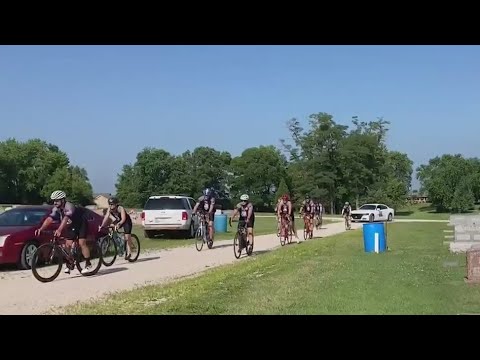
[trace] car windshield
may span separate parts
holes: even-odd
[[[144,211],[145,210],[185,210],[185,207],[183,202],[181,198],[173,198],[163,197],[165,198],[153,199],[149,199],[145,205]]]
[[[12,209],[0,214],[0,226],[30,226],[39,225],[48,212],[48,210],[30,209]]]
[[[374,210],[376,209],[376,205],[364,205],[359,208],[361,210]]]

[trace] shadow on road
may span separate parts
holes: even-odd
[[[155,257],[141,258],[140,258],[135,262],[132,264],[136,263],[149,261],[154,260],[160,259],[160,256],[153,256]]]
[[[64,276],[60,278],[60,277],[53,281],[60,281],[69,280],[81,277],[87,277],[85,278],[93,277],[91,278],[109,274],[124,271],[129,269],[125,267],[106,268],[102,267],[96,275],[92,276],[82,276],[82,275],[78,273],[73,276],[64,274]]]
[[[229,247],[233,247],[233,244],[229,244],[215,245],[215,243],[212,249],[212,250],[222,248]]]

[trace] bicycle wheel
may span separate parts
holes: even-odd
[[[131,234],[131,241],[133,246],[131,246],[131,251],[130,256],[128,259],[129,262],[133,262],[137,261],[138,258],[140,253],[140,242],[138,236],[134,234]]]
[[[213,245],[213,241],[210,239],[209,230],[209,225],[205,225],[204,228],[204,239],[207,244],[207,247],[210,249],[212,249]]]
[[[82,253],[80,246],[76,244],[77,247],[76,252],[76,259],[75,263],[78,270],[82,276],[92,276],[97,274],[103,262],[102,249],[99,243],[96,241],[90,246],[90,261],[92,265],[92,270],[87,273],[82,273],[83,267],[80,263],[84,263],[85,260]]]
[[[195,243],[197,251],[201,251],[203,247],[204,242],[202,230],[204,226],[200,225],[197,230],[195,236],[196,241]]]
[[[234,237],[233,246],[235,258],[239,259],[241,255],[240,244],[241,239],[240,236],[239,231],[237,231]]]
[[[252,243],[248,246],[247,247],[246,252],[248,256],[251,256],[253,252],[254,244],[254,239],[252,235]],[[248,236],[247,234],[247,238],[248,240]]]
[[[108,267],[112,265],[115,261],[117,257],[118,253],[118,250],[116,242],[109,236],[108,235],[99,239],[99,243],[102,250],[102,262],[104,266]]]
[[[287,228],[288,228],[285,224],[284,220],[282,220],[281,227],[280,235],[279,237],[281,246],[283,246],[286,244],[288,231]]]
[[[59,275],[61,271],[63,263],[63,255],[60,249],[57,245],[51,243],[47,243],[38,247],[32,258],[31,269],[34,277],[39,281],[45,283],[50,282],[56,279]],[[47,274],[53,270],[53,274],[49,276],[44,275],[44,269]]]

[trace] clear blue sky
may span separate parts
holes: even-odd
[[[348,123],[353,115],[367,121],[382,117],[391,122],[388,143],[391,149],[406,152],[415,163],[415,167],[442,153],[461,153],[467,156],[479,156],[478,139],[480,132],[480,47],[476,46],[0,46],[0,140],[12,137],[22,140],[38,137],[55,144],[68,153],[72,163],[86,168],[95,192],[115,192],[114,184],[123,165],[134,162],[137,153],[147,146],[161,147],[174,154],[203,145],[209,146],[238,155],[246,148],[263,144],[279,145],[279,139],[288,136],[285,122],[294,116],[304,121],[310,113],[329,112],[339,123]]]

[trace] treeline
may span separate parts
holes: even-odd
[[[150,195],[157,194],[183,194],[197,198],[205,187],[214,187],[224,208],[232,207],[242,193],[248,193],[258,211],[271,210],[279,196],[285,192],[289,192],[298,206],[305,194],[320,198],[329,212],[338,212],[345,200],[357,205],[369,201],[382,202],[394,207],[403,205],[410,189],[413,163],[406,154],[388,150],[385,143],[389,123],[382,119],[365,123],[353,117],[351,126],[337,124],[331,115],[324,113],[310,115],[308,129],[303,129],[298,120],[294,118],[287,123],[292,141],[280,140],[281,147],[263,146],[246,149],[237,158],[226,152],[221,152],[209,147],[200,147],[176,156],[162,149],[146,148],[138,154],[135,163],[124,166],[117,183],[117,195],[127,207],[142,207]]]
[[[176,156],[162,149],[146,148],[137,154],[136,162],[124,166],[116,181],[117,195],[126,207],[142,208],[150,195],[157,194],[183,194],[197,198],[205,187],[213,187],[216,191],[222,206],[227,209],[237,202],[241,193],[248,193],[258,211],[271,211],[278,197],[285,192],[289,192],[298,206],[306,193],[322,200],[328,212],[337,213],[344,202],[348,201],[357,206],[365,202],[382,202],[396,208],[402,207],[410,190],[413,163],[406,154],[388,149],[386,143],[389,123],[382,119],[366,122],[353,118],[349,126],[336,123],[331,115],[323,113],[309,115],[308,125],[303,128],[297,119],[288,120],[289,140],[280,140],[280,146],[263,146],[246,149],[238,157],[207,147],[200,147]],[[40,204],[48,200],[49,194],[56,189],[65,189],[73,202],[84,205],[93,204],[92,188],[85,169],[71,165],[67,154],[54,145],[38,139],[21,142],[13,139],[0,142],[0,203],[15,204]],[[421,191],[427,194],[433,205],[440,211],[460,212],[471,209],[480,196],[480,159],[467,159],[459,155],[444,155],[430,160],[428,164],[422,165],[417,169],[417,176],[422,186]]]
[[[41,204],[48,200],[52,191],[59,189],[65,189],[71,200],[78,204],[87,205],[91,204],[93,199],[92,188],[85,169],[70,165],[69,157],[56,146],[35,138],[22,143],[14,139],[9,139],[0,143],[0,203],[7,204]]]
[[[461,154],[453,155],[446,155],[436,157],[430,160],[428,164],[417,167],[417,178],[420,182],[422,186],[421,191],[426,193],[432,205],[440,212],[453,212],[455,213],[464,212],[473,208],[478,199],[480,199],[480,159],[476,158],[464,158]]]

